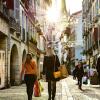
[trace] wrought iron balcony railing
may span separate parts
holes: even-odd
[[[0,5],[1,6],[0,9],[0,16],[6,19],[9,19],[9,15],[7,7],[3,5],[2,6]]]
[[[16,22],[14,18],[10,17],[9,20],[10,30],[12,31],[16,31]]]
[[[16,23],[16,31],[17,35],[20,35],[21,31],[21,28],[19,23]]]

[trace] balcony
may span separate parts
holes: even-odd
[[[98,19],[98,18],[97,14],[94,18],[93,16],[93,22],[96,23],[97,23]]]
[[[16,22],[14,18],[10,17],[9,19],[10,31],[14,32],[15,30],[16,32]]]
[[[9,17],[9,15],[8,10],[6,6],[1,6],[0,4],[1,7],[0,12],[0,16],[8,21]]]
[[[86,36],[86,38],[89,33],[89,31],[88,30],[84,30],[83,36]]]
[[[19,37],[21,32],[20,24],[18,23],[16,23],[16,33]]]
[[[93,27],[93,24],[91,22],[89,25],[89,31],[91,31]]]
[[[31,37],[30,42],[36,46],[37,46],[37,40],[33,37]]]
[[[71,33],[71,29],[68,27],[67,26],[64,32],[64,34],[65,34],[69,37]]]
[[[42,31],[39,25],[38,27],[37,25],[36,30],[38,34],[39,32],[39,35],[43,35]]]

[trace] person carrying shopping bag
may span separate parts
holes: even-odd
[[[32,100],[33,90],[34,84],[37,78],[37,66],[35,61],[33,60],[32,59],[32,55],[31,54],[27,54],[25,64],[23,64],[21,72],[21,79],[22,81],[22,77],[24,73],[24,78],[26,86],[27,93],[28,99],[28,100]]]
[[[46,75],[46,80],[48,83],[48,93],[49,97],[48,100],[52,100],[50,99],[55,100],[56,90],[56,83],[58,80],[59,79],[55,79],[53,73],[55,72],[53,71],[58,71],[60,64],[59,60],[57,55],[55,55],[53,50],[52,47],[48,46],[47,49],[47,53],[45,57],[44,55],[43,68],[43,75]]]

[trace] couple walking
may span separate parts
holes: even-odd
[[[45,57],[44,55],[43,68],[43,75],[47,76],[46,77],[46,81],[48,82],[48,96],[49,94],[48,100],[55,100],[56,90],[56,83],[58,80],[59,79],[55,79],[53,75],[54,70],[55,71],[58,71],[58,69],[60,65],[60,63],[57,55],[55,55],[53,49],[51,47],[47,47],[47,53]],[[33,91],[33,87],[35,82],[37,78],[37,72],[38,72],[36,63],[33,59],[32,61],[32,57],[31,54],[27,54],[26,60],[24,65],[23,63],[21,74],[21,79],[22,81],[22,77],[24,73],[24,79],[26,84],[26,88],[28,97],[28,100],[32,100]]]

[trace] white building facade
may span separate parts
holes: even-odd
[[[74,59],[76,60],[76,59],[80,60],[84,59],[83,55],[82,54],[84,48],[83,47],[83,43],[82,30],[82,11],[79,11],[71,15],[71,33],[74,37],[75,35],[74,40],[74,45],[73,45],[75,49],[75,55]]]

